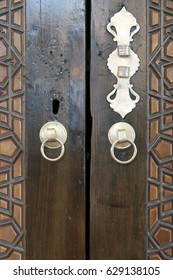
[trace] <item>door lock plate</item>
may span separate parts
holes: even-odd
[[[129,140],[133,142],[134,142],[136,137],[135,132],[132,126],[127,123],[123,122],[121,122],[114,124],[109,130],[108,134],[108,138],[112,146],[117,140],[116,148],[119,149],[125,149],[131,146],[131,144],[127,141],[125,140]]]
[[[54,139],[59,139],[63,144],[66,142],[67,138],[67,132],[64,126],[60,123],[56,121],[52,121],[43,125],[40,131],[40,134],[39,134],[41,142],[43,142],[46,140],[48,140],[45,144],[46,147],[52,149],[56,149],[60,147],[61,145]]]

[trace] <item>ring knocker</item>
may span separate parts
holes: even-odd
[[[127,141],[133,146],[134,150],[132,157],[128,160],[124,161],[119,160],[115,155],[114,152],[114,148],[118,148],[116,146],[117,143],[120,143],[119,140],[117,140],[112,144],[111,148],[110,152],[111,150],[111,155],[113,159],[117,162],[121,164],[128,164],[133,161],[137,154],[137,148],[135,144],[135,143],[130,140],[125,140]]]
[[[45,153],[45,147],[46,143],[50,140],[46,139],[46,140],[42,142],[41,148],[40,148],[42,156],[46,159],[50,161],[57,161],[62,158],[65,152],[65,148],[63,143],[58,139],[57,138],[53,140],[56,140],[61,146],[61,151],[60,155],[56,158],[49,158]]]
[[[128,164],[132,162],[135,158],[137,154],[137,148],[134,142],[135,138],[135,132],[132,126],[124,122],[120,122],[115,124],[109,129],[108,136],[110,142],[112,145],[110,151],[112,158],[117,162],[121,164]],[[131,146],[132,144],[134,152],[133,153],[132,157],[128,160],[123,161],[117,158],[114,153],[114,149],[125,149]]]
[[[40,150],[43,157],[48,160],[53,162],[56,161],[60,160],[63,156],[65,152],[65,147],[64,145],[67,139],[67,132],[65,128],[61,123],[54,121],[50,122],[49,122],[44,125],[43,126],[40,131],[40,139],[42,143],[41,146]],[[51,150],[60,149],[61,147],[61,150],[59,156],[55,158],[51,158],[46,155],[45,151],[45,147],[46,147]]]

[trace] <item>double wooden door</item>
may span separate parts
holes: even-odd
[[[173,2],[169,0],[103,0],[97,1],[69,0],[1,0],[0,6],[0,161],[0,258],[7,259],[173,259],[173,151],[173,102],[172,98],[173,78],[172,58],[173,54],[173,40],[171,30],[173,23]],[[112,16],[124,7],[134,15],[141,28],[134,38],[132,49],[140,57],[140,68],[132,79],[133,87],[141,97],[135,109],[122,120],[122,117],[111,109],[106,98],[116,80],[107,67],[107,60],[111,52],[117,47],[106,27]],[[138,153],[134,161],[127,165],[118,164],[111,157],[108,136],[109,127],[121,120],[131,124],[135,130]],[[39,129],[47,122],[53,120],[61,122],[66,128],[68,136],[64,158],[57,162],[48,162],[41,155],[40,150]],[[118,156],[124,161],[128,155],[125,151]]]

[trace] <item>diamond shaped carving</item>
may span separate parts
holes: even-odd
[[[172,230],[169,229],[164,227],[159,227],[154,236],[155,239],[159,245],[163,245],[167,243],[171,242],[172,234]]]
[[[172,86],[173,82],[173,64],[170,65],[165,67],[165,77],[168,82],[170,87]]]
[[[7,1],[5,0],[1,0],[0,3],[0,9],[2,9],[6,7],[7,7]]]
[[[6,225],[2,227],[0,227],[0,236],[1,236],[5,237],[3,238],[5,241],[9,243],[13,243],[16,237],[17,237],[17,233],[14,227],[13,228],[13,224],[9,224],[7,225]]]
[[[7,54],[7,48],[3,39],[1,37],[0,42],[0,58],[4,58]]]
[[[162,139],[161,138],[159,142],[156,146],[155,149],[154,149],[157,155],[160,160],[168,158],[172,156],[172,143],[166,140]]]
[[[167,42],[164,50],[165,56],[166,56],[170,57],[168,58],[173,57],[173,50],[172,52],[173,48],[173,38],[169,38]]]
[[[1,139],[0,146],[0,154],[4,156],[13,160],[14,161],[16,157],[16,155],[20,149],[19,148],[17,143],[13,137],[9,137],[7,138],[6,138],[2,140]]]
[[[4,83],[7,79],[8,78],[7,75],[8,71],[7,73],[7,66],[3,65],[0,65],[0,83]]]

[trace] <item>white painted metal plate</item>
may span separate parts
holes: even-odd
[[[130,141],[134,142],[135,140],[136,135],[134,130],[132,126],[129,124],[124,122],[120,122],[115,124],[109,129],[108,134],[108,138],[112,146],[118,139],[119,141],[118,132],[119,131],[125,130],[126,135],[126,139],[130,140]],[[120,149],[124,149],[129,147],[132,145],[127,141],[122,141],[124,142],[119,142],[116,144],[116,148]]]
[[[135,108],[137,103],[140,98],[138,94],[133,90],[133,86],[130,82],[130,78],[135,74],[138,69],[140,65],[140,61],[138,55],[133,52],[130,47],[130,44],[133,40],[133,36],[139,31],[140,27],[136,20],[136,18],[123,7],[122,9],[111,18],[110,22],[107,26],[107,30],[114,36],[113,40],[117,42],[117,49],[112,52],[109,56],[107,65],[110,71],[114,74],[117,79],[117,83],[113,85],[114,89],[107,95],[107,100],[110,104],[110,107],[116,112],[120,114],[122,118],[123,118]]]
[[[60,123],[56,121],[52,121],[50,122],[46,122],[48,123],[44,124],[40,131],[40,134],[39,134],[41,142],[44,142],[45,140],[49,140],[51,141],[47,141],[45,145],[46,147],[52,149],[56,149],[60,147],[61,145],[56,140],[50,139],[52,135],[52,138],[56,139],[55,138],[60,140],[63,144],[66,142],[67,138],[67,132],[64,126]]]

